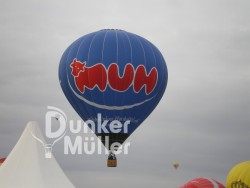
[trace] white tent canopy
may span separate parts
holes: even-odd
[[[36,122],[29,122],[26,127],[19,140],[3,164],[0,169],[0,187],[3,188],[74,188],[74,186],[69,180],[64,173],[53,156],[53,154],[51,159],[45,158],[44,146],[33,137],[32,134],[36,137],[41,139],[45,144],[44,139],[38,126]]]

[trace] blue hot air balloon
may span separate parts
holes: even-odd
[[[104,144],[106,135],[109,142],[107,149],[112,150],[111,145],[116,142],[122,144],[150,114],[158,104],[163,95],[166,88],[168,78],[167,67],[163,57],[159,50],[149,41],[135,34],[130,33],[123,30],[105,29],[85,35],[73,42],[66,50],[62,56],[59,67],[59,78],[62,89],[69,102],[84,121],[91,120],[95,122],[94,126],[89,126],[101,140]]]

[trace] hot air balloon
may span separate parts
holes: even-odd
[[[250,186],[250,161],[246,161],[238,164],[231,169],[227,176],[226,183],[226,188],[249,188]]]
[[[166,88],[168,78],[167,67],[163,57],[159,50],[149,41],[135,34],[123,30],[107,29],[94,32],[81,37],[72,43],[63,54],[59,66],[59,78],[62,90],[70,103],[75,110],[84,121],[93,120],[96,126],[88,125],[98,137],[110,152],[108,166],[116,166],[116,160],[112,144],[118,143],[122,144],[139,126],[149,115],[157,105],[162,97]]]
[[[0,167],[6,159],[7,158],[1,158],[0,161]]]
[[[175,161],[173,163],[173,167],[176,169],[178,169],[179,166],[179,162]]]
[[[179,188],[225,188],[224,185],[215,180],[211,178],[197,178],[192,180],[191,180],[186,183]]]

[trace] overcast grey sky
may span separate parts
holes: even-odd
[[[166,91],[159,105],[141,126],[129,139],[131,146],[128,155],[118,155],[118,168],[106,168],[106,155],[87,155],[67,156],[63,155],[63,146],[61,141],[56,144],[53,152],[65,172],[77,188],[89,187],[152,188],[176,188],[191,179],[198,177],[211,177],[225,184],[227,173],[236,163],[250,159],[249,139],[250,131],[250,13],[250,1],[244,0],[130,0],[123,1],[119,0],[80,0],[76,1],[56,0],[52,1],[46,0],[10,0],[6,1],[0,0],[0,51],[1,57],[0,66],[0,157],[8,155],[18,139],[28,121],[35,120],[44,128],[44,118],[48,105],[55,106],[62,109],[70,119],[80,119],[62,93],[58,79],[58,67],[61,56],[65,49],[75,40],[81,36],[100,29],[111,28],[122,29],[139,35],[149,40],[159,48],[166,60],[169,72],[169,79]],[[174,160],[180,161],[180,168],[176,171],[171,165]]]

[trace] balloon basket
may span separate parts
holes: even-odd
[[[110,151],[107,162],[107,167],[117,167],[117,160],[115,154],[111,151]]]
[[[107,162],[107,167],[117,167],[117,160],[115,159],[108,159]]]

